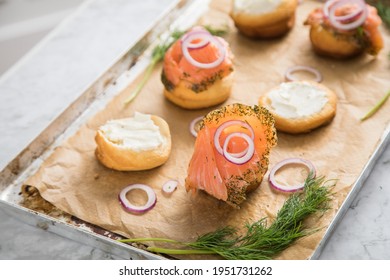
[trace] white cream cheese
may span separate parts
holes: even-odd
[[[108,121],[105,125],[101,126],[100,129],[108,140],[124,148],[127,148],[137,152],[154,149],[165,143],[165,138],[161,135],[159,127],[152,122],[151,115],[136,112],[132,118],[128,118]]]
[[[262,14],[269,13],[273,11],[281,4],[282,0],[234,0],[233,3],[233,11],[236,13],[243,12],[241,13],[252,14]]]
[[[314,114],[320,112],[328,100],[325,90],[315,87],[309,83],[303,82],[290,82],[286,83],[283,83],[277,88],[268,93],[268,98],[272,101],[270,105],[277,115],[287,118],[295,118],[306,117]]]

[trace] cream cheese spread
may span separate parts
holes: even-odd
[[[282,0],[234,0],[233,11],[237,13],[241,12],[249,14],[263,14],[272,12],[281,4]]]
[[[137,112],[135,112],[134,117],[108,121],[105,125],[100,127],[100,129],[108,140],[121,147],[130,149],[137,152],[155,149],[166,142],[165,138],[161,135],[159,127],[155,125],[150,115]]]
[[[309,83],[303,82],[291,82],[287,83],[282,83],[280,86],[268,93],[268,98],[271,100],[270,105],[277,115],[287,118],[297,118],[306,117],[314,114],[320,112],[328,100],[325,90],[316,87]]]

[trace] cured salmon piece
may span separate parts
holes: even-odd
[[[227,51],[227,54],[222,62],[218,66],[211,68],[200,68],[190,63],[183,54],[182,47],[182,40],[180,39],[175,42],[165,54],[163,65],[163,75],[165,75],[166,82],[166,86],[175,87],[182,81],[190,88],[194,91],[199,93],[200,92],[206,90],[209,85],[213,84],[216,80],[221,79],[230,74],[233,70],[232,59],[232,55],[226,41],[220,37],[215,37]],[[202,47],[190,49],[189,53],[195,60],[201,63],[210,63],[218,59],[219,53],[219,48],[213,43],[211,42]],[[198,26],[195,30],[205,30]]]
[[[364,51],[372,55],[377,55],[384,46],[384,41],[379,29],[382,22],[375,7],[367,4],[367,16],[363,24],[356,28],[349,30],[339,30],[332,25],[330,19],[325,13],[323,8],[317,8],[310,13],[304,24],[311,26],[311,32],[310,34],[312,42],[318,52],[324,54],[333,52],[334,57],[353,56]],[[351,5],[346,5],[341,7],[336,10],[336,16],[345,16],[352,13],[357,6]]]
[[[212,196],[233,206],[238,207],[246,198],[246,194],[259,186],[268,169],[270,149],[277,144],[277,137],[273,117],[266,108],[256,106],[252,107],[238,103],[227,105],[211,112],[204,117],[195,143],[194,152],[189,164],[187,177],[185,183],[187,191],[203,190]],[[248,154],[252,147],[254,147],[253,153]]]
[[[230,95],[233,82],[233,56],[228,44],[223,38],[211,35],[208,31],[201,27],[196,27],[185,34],[170,47],[165,54],[161,76],[161,80],[164,85],[164,94],[166,98],[175,104],[183,108],[190,109],[194,109],[205,108],[219,104],[225,101]]]

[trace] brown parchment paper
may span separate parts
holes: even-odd
[[[83,220],[127,237],[165,237],[186,241],[193,240],[199,235],[229,224],[242,228],[246,222],[255,221],[263,217],[274,217],[288,195],[272,191],[265,179],[259,188],[253,192],[238,211],[200,191],[195,197],[185,192],[184,184],[187,167],[192,154],[195,140],[188,130],[189,123],[194,118],[205,114],[212,109],[190,111],[179,108],[165,99],[162,93],[164,87],[160,81],[161,66],[159,66],[139,96],[126,108],[122,103],[129,95],[137,81],[121,93],[54,151],[35,175],[28,179],[25,184],[37,187],[44,199],[66,212]],[[215,0],[210,4],[210,8],[201,21],[202,24],[221,25],[228,24],[232,30],[226,37],[234,53],[235,82],[231,96],[224,104],[239,102],[250,105],[256,104],[261,94],[284,81],[284,71],[292,65],[310,65],[316,67],[324,76],[323,84],[334,90],[339,99],[336,117],[330,124],[305,135],[292,135],[278,133],[278,145],[271,152],[270,167],[280,160],[290,157],[302,157],[312,161],[320,174],[330,179],[338,179],[331,208],[324,216],[311,218],[310,225],[322,229],[312,235],[301,239],[276,258],[281,259],[308,259],[319,244],[326,230],[377,146],[382,135],[390,120],[390,101],[372,118],[362,123],[359,119],[390,89],[389,60],[387,56],[390,44],[389,33],[382,27],[386,47],[376,58],[366,55],[347,61],[341,61],[320,57],[313,53],[309,39],[309,28],[302,25],[310,11],[321,4],[315,1],[305,1],[298,7],[295,27],[288,35],[282,38],[269,41],[248,39],[238,34],[228,14],[230,1]],[[170,126],[172,137],[172,152],[167,163],[153,170],[138,172],[120,172],[107,169],[96,160],[94,153],[96,145],[94,139],[96,129],[110,119],[132,116],[135,111],[162,116]],[[153,187],[157,195],[157,204],[152,210],[142,215],[134,215],[124,211],[118,201],[117,195],[123,187],[133,183],[144,183]],[[178,179],[180,187],[170,196],[165,196],[161,191],[161,187],[167,179]]]

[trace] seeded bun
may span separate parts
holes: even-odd
[[[165,120],[152,114],[151,118],[154,124],[159,127],[160,132],[164,140],[163,144],[154,149],[138,151],[134,150],[130,147],[125,146],[111,141],[107,138],[103,130],[99,128],[96,133],[95,139],[97,146],[95,153],[96,158],[105,166],[111,169],[122,171],[135,171],[151,169],[161,165],[167,161],[171,151],[171,136],[169,127]]]
[[[166,98],[175,104],[183,108],[188,109],[197,109],[210,107],[222,103],[228,99],[230,95],[234,79],[233,77],[233,73],[231,73],[223,78],[216,81],[205,90],[204,91],[196,92],[189,88],[187,83],[181,81],[174,88],[169,90],[166,88],[164,88],[164,94]]]
[[[272,11],[264,13],[252,13],[235,8],[235,1],[233,0],[233,7],[230,15],[233,20],[235,25],[240,32],[246,36],[252,38],[271,38],[283,36],[292,28],[295,22],[295,11],[299,0],[282,0],[280,4]],[[267,3],[263,4],[267,6]]]
[[[316,128],[324,125],[329,123],[334,117],[336,113],[337,101],[337,97],[335,93],[324,85],[315,82],[303,81],[298,81],[296,82],[289,82],[291,83],[302,84],[303,83],[315,89],[323,91],[327,100],[320,111],[309,115],[300,117],[292,118],[288,118],[277,113],[275,109],[272,104],[272,100],[269,98],[269,94],[273,91],[279,89],[281,85],[270,90],[261,96],[259,100],[259,105],[264,107],[268,109],[275,119],[275,126],[278,131],[294,134],[305,133],[309,132]]]

